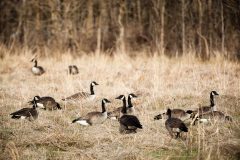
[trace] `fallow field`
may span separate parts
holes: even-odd
[[[45,68],[46,73],[41,76],[34,76],[31,72],[33,54],[27,51],[17,55],[6,54],[0,62],[0,159],[52,159],[80,159],[84,160],[91,159],[130,159],[212,159],[221,160],[232,159],[239,159],[240,153],[240,66],[237,62],[226,60],[219,53],[213,58],[206,62],[193,58],[191,54],[178,58],[168,58],[164,56],[140,56],[132,57],[122,54],[116,54],[112,57],[101,55],[84,55],[78,58],[65,54],[49,58],[39,57],[39,64]],[[154,121],[153,117],[169,108],[194,109],[201,105],[209,105],[209,92],[215,90],[221,95],[216,99],[217,109],[232,117],[234,122],[213,122],[207,125],[188,125],[190,131],[179,139],[171,139],[164,125],[164,120]],[[135,93],[139,96],[133,103],[139,111],[137,115],[144,127],[135,134],[119,134],[119,122],[107,119],[103,124],[86,127],[71,123],[72,120],[91,111],[101,110],[101,99],[106,98],[113,102],[106,107],[110,111],[122,105],[120,101],[114,99],[117,95]],[[47,111],[39,109],[39,118],[33,122],[11,119],[9,114],[24,107],[30,107],[27,102],[37,95],[42,96],[52,96],[58,101],[63,109],[55,111]],[[64,103],[61,99],[80,91],[89,91],[89,85],[92,80],[101,84],[95,88],[97,97],[93,102]],[[80,74],[75,75],[67,75],[67,69],[70,64],[78,65]]]

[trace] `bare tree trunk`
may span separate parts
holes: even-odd
[[[198,31],[199,35],[202,35],[202,4],[201,0],[198,0],[199,10],[199,20]],[[202,55],[202,43],[201,38],[202,37],[198,36],[198,46],[199,48],[198,53],[198,57],[201,57]]]
[[[182,0],[182,50],[183,54],[186,54],[185,51],[186,53],[186,49],[185,44],[186,46],[185,41],[185,0]]]
[[[221,33],[222,37],[221,42],[221,52],[225,55],[226,55],[225,50],[225,33],[224,26],[225,28],[224,23],[224,17],[223,8],[223,4],[221,0]]]
[[[212,39],[213,31],[213,25],[214,21],[213,23],[212,10],[212,0],[208,0],[208,14],[209,24],[208,22],[209,26],[208,24],[209,28],[209,33],[208,31],[209,35],[209,55],[208,53],[207,57],[209,60],[212,51],[213,45]]]
[[[141,0],[137,0],[137,9],[138,21],[140,25],[141,23],[142,18],[141,15]]]
[[[86,28],[88,35],[88,37],[92,37],[93,35],[93,0],[88,0],[87,3],[88,1],[87,6],[87,12],[88,10],[87,14],[88,12],[87,17]]]
[[[117,51],[121,53],[125,53],[125,49],[124,34],[124,26],[122,21],[123,21],[124,12],[125,6],[125,0],[121,0],[122,4],[121,2],[119,11],[118,20],[118,21],[120,33],[118,38],[117,41]]]
[[[161,15],[161,20],[160,35],[160,54],[164,54],[165,49],[164,48],[164,21],[165,7],[165,0],[162,0]]]

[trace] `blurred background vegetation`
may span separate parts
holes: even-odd
[[[34,51],[39,51],[43,54],[47,51],[57,50],[62,51],[71,51],[71,54],[82,55],[80,54],[97,53],[113,54],[118,52],[133,53],[137,54],[141,51],[145,51],[150,54],[156,53],[170,56],[179,56],[190,52],[203,60],[209,59],[217,51],[225,56],[229,58],[240,58],[240,0],[0,0],[0,40],[1,46],[11,49],[13,54],[20,48],[26,47]]]

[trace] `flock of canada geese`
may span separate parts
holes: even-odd
[[[196,121],[205,123],[209,121],[215,119],[223,121],[232,121],[231,117],[226,115],[222,112],[216,110],[216,106],[214,102],[214,97],[220,95],[215,91],[210,91],[210,105],[200,107],[194,110],[189,110],[185,111],[181,109],[169,109],[164,113],[155,116],[153,120],[165,119],[165,126],[171,137],[179,138],[181,132],[188,132],[188,128],[184,122],[190,119],[191,121],[191,125],[195,125]],[[104,98],[102,100],[102,112],[96,111],[90,112],[83,116],[75,119],[71,122],[86,126],[90,125],[100,124],[107,120],[107,119],[118,120],[120,124],[119,130],[121,134],[136,133],[137,129],[141,129],[143,128],[141,123],[136,115],[136,111],[132,103],[132,99],[138,97],[133,92],[127,96],[127,100],[123,94],[115,98],[122,101],[123,105],[110,112],[107,111],[106,103],[111,103],[108,99]],[[46,110],[53,110],[62,109],[59,103],[56,102],[54,98],[50,97],[45,97],[35,96],[32,101],[28,101],[32,106],[32,108],[24,108],[10,114],[12,119],[26,119],[30,121],[38,119],[38,113],[37,108],[42,108]],[[80,92],[70,96],[61,100],[65,101],[86,100],[91,100],[95,99],[94,85],[95,86],[100,84],[94,81],[90,83],[90,93],[84,92]],[[41,75],[45,73],[44,67],[38,66],[37,59],[33,59],[34,65],[31,70],[34,75]],[[77,66],[71,65],[69,68],[69,74],[78,74],[79,72]]]

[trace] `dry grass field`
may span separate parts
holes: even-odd
[[[75,58],[67,54],[50,58],[39,57],[39,64],[45,68],[46,73],[41,76],[34,76],[31,72],[32,62],[30,62],[32,55],[27,52],[20,56],[16,55],[10,56],[6,55],[0,62],[0,159],[80,159],[84,160],[93,159],[127,159],[131,160],[136,159],[214,159],[239,159],[240,155],[240,67],[239,63],[228,61],[221,57],[216,57],[207,62],[203,62],[190,56],[169,59],[163,56],[144,57],[144,56],[131,58],[126,55],[116,55],[112,57],[101,55],[92,55]],[[209,105],[209,92],[215,90],[221,95],[216,99],[217,109],[233,117],[233,123],[214,122],[208,125],[189,126],[189,132],[183,135],[181,139],[171,139],[164,125],[164,120],[154,121],[153,117],[169,108],[193,109],[201,105]],[[104,124],[86,127],[70,123],[74,119],[90,111],[101,110],[101,98],[108,98],[112,103],[107,106],[108,111],[122,105],[120,101],[113,98],[121,94],[127,95],[132,92],[140,95],[133,103],[139,111],[138,116],[144,128],[135,134],[120,135],[118,128],[120,123],[107,119]],[[33,122],[11,119],[9,114],[24,107],[30,107],[27,102],[36,95],[43,96],[52,96],[59,102],[64,110],[52,111],[39,110],[39,118]],[[64,103],[61,99],[80,91],[89,91],[89,83],[94,80],[100,84],[96,88],[97,99],[93,102]],[[67,75],[67,67],[71,64],[78,65],[80,73],[76,75]]]

